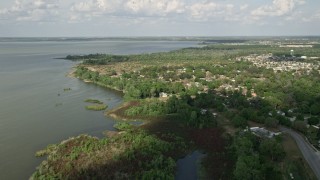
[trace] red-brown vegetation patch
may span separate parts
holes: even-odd
[[[121,120],[127,121],[134,120],[154,121],[155,121],[168,119],[166,115],[160,116],[162,115],[156,116],[138,115],[132,116],[128,116],[125,111],[135,106],[140,106],[142,102],[138,101],[131,101],[123,104],[121,106],[117,108],[107,112],[106,115],[110,116],[116,119]]]
[[[227,179],[230,177],[230,173],[228,173],[233,166],[233,162],[227,152],[226,147],[228,143],[226,139],[223,137],[224,129],[214,127],[212,128],[198,129],[189,127],[185,125],[180,121],[173,116],[165,120],[161,120],[153,121],[149,123],[142,125],[142,128],[145,129],[151,133],[156,134],[160,138],[166,141],[174,141],[169,138],[161,135],[165,133],[173,133],[179,136],[184,138],[186,142],[192,141],[193,145],[189,147],[189,151],[192,151],[192,149],[198,149],[203,150],[208,155],[203,159],[202,164],[206,173],[206,178],[223,179]],[[175,156],[182,153],[184,152],[176,152]]]
[[[179,120],[175,119],[175,116],[171,115],[167,115],[167,116],[160,118],[159,116],[158,118],[153,120],[148,123],[143,124],[141,127],[142,128],[153,134],[157,135],[159,138],[163,134],[171,133],[181,137],[187,137],[185,136],[189,133],[187,132],[189,128],[182,124]]]
[[[207,128],[203,129],[194,129],[190,130],[189,139],[190,139],[194,142],[196,146],[204,150],[211,152],[223,152],[225,149],[225,145],[226,145],[225,141],[222,137],[222,135],[223,131],[219,128]]]
[[[104,131],[103,133],[106,137],[111,138],[116,136],[120,133],[117,131]]]
[[[228,153],[210,153],[202,160],[202,164],[205,170],[205,175],[207,179],[231,179],[232,177],[232,172],[234,165],[234,163],[230,157]]]
[[[197,129],[191,130],[189,136],[197,147],[207,152],[207,156],[203,159],[202,164],[206,172],[207,178],[222,179],[228,179],[229,175],[228,170],[232,169],[233,163],[230,157],[226,148],[227,144],[227,140],[222,136],[224,132],[221,128],[208,128],[204,129]]]
[[[106,114],[117,119],[126,120],[131,120],[135,118],[126,115],[125,111],[129,109],[131,107],[135,106],[139,106],[140,104],[140,102],[138,101],[129,101],[131,102],[127,102],[123,104],[119,107],[110,111],[109,110]]]

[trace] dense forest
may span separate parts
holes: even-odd
[[[214,108],[227,110],[234,109],[241,111],[246,111],[253,116],[249,120],[264,122],[271,112],[274,119],[278,119],[283,124],[289,125],[289,118],[295,116],[299,120],[303,120],[305,116],[311,117],[313,121],[317,122],[317,117],[320,113],[320,77],[318,68],[307,73],[302,70],[299,74],[294,74],[293,71],[277,72],[261,67],[257,67],[246,61],[234,61],[229,58],[233,58],[254,52],[257,53],[285,53],[287,49],[281,49],[268,46],[237,46],[214,45],[201,48],[191,48],[165,53],[159,53],[127,56],[118,59],[126,59],[133,62],[129,64],[145,64],[136,69],[134,66],[130,68],[123,64],[123,69],[109,69],[102,73],[98,71],[91,71],[85,66],[94,64],[95,60],[85,61],[78,68],[75,76],[123,91],[124,91],[126,100],[153,98],[161,96],[164,92],[167,95],[190,96],[195,96],[195,102],[200,95],[205,96],[210,96],[211,102],[202,104],[209,104],[209,106],[200,106],[196,103],[198,110],[202,108]],[[315,55],[320,49],[316,48],[308,48],[300,51],[310,55]],[[170,62],[170,64],[160,66],[148,65],[163,61]],[[277,116],[279,111],[284,112],[286,116]],[[103,61],[103,58],[96,62]],[[106,60],[107,65],[110,60]],[[253,93],[255,97],[251,97]],[[171,63],[176,65],[171,66]]]

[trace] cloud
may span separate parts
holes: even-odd
[[[91,1],[80,2],[74,3],[72,7],[71,6],[71,11],[78,12],[84,12],[91,13],[98,12],[102,14],[114,13],[119,14],[119,13],[127,15],[137,15],[142,17],[145,16],[165,16],[172,13],[176,13],[178,14],[184,12],[184,3],[180,0],[116,0],[118,1],[110,0],[89,0]]]
[[[291,13],[296,6],[297,5],[302,5],[306,3],[305,0],[273,0],[271,5],[264,5],[260,7],[259,7],[251,12],[251,15],[254,16],[259,19],[259,17],[267,16],[271,17],[287,15],[287,14]]]
[[[89,21],[93,19],[94,18],[113,13],[119,11],[120,7],[120,6],[123,2],[123,0],[116,1],[108,0],[88,0],[90,1],[77,2],[72,4],[70,8],[70,12],[68,14],[68,18],[69,16],[68,22],[76,22]]]
[[[294,0],[298,3],[296,4],[302,5],[306,4],[306,0]]]
[[[320,20],[320,11],[319,11],[312,17],[315,19]]]
[[[111,13],[116,11],[120,9],[123,2],[123,0],[114,1],[112,0],[89,0],[91,1],[87,1],[74,3],[73,4],[70,9],[71,11],[83,13],[93,13],[97,12],[104,13]]]
[[[78,3],[74,5],[71,7],[71,11],[82,12],[91,12],[95,7],[94,3],[92,2],[82,2]]]
[[[0,22],[31,21],[39,22],[54,21],[58,21],[66,23],[79,23],[91,21],[102,23],[117,23],[117,19],[123,21],[139,23],[146,23],[155,22],[159,20],[171,23],[214,22],[221,22],[230,23],[230,21],[241,24],[259,24],[269,22],[270,16],[274,20],[290,20],[303,15],[299,14],[295,15],[298,7],[306,3],[306,0],[273,0],[266,4],[250,4],[250,0],[246,0],[242,2],[231,0],[204,0],[200,1],[192,0],[32,0],[17,0],[11,7],[0,9]]]
[[[110,0],[86,0],[88,1],[78,2],[73,4],[70,9],[72,11],[69,15],[69,22],[78,22],[86,20],[90,20],[93,18],[105,17],[112,18],[116,17],[121,18],[135,18],[154,17],[154,19],[159,18],[166,17],[172,15],[171,17],[178,14],[182,14],[185,10],[184,3],[180,0],[116,0],[118,1]]]
[[[304,22],[315,22],[319,23],[320,19],[320,10],[319,10],[312,15],[307,17],[303,17],[302,20]]]
[[[5,20],[27,21],[52,21],[57,17],[59,13],[58,12],[59,5],[58,4],[58,0],[35,0],[31,2],[23,2],[16,0],[12,7],[0,10],[0,19]]]
[[[293,10],[296,5],[303,4],[305,0],[273,0],[271,4],[263,5],[255,9],[247,4],[243,4],[231,1],[212,1],[206,0],[198,2],[196,1],[174,0],[95,0],[85,0],[73,3],[70,9],[69,18],[70,22],[78,22],[91,20],[95,18],[103,17],[108,18],[112,17],[127,18],[136,18],[153,17],[154,21],[157,18],[167,18],[173,21],[205,22],[224,21],[228,22],[230,21],[249,24],[254,23],[262,17],[276,17],[288,14]]]
[[[135,14],[148,15],[152,15],[165,16],[172,13],[175,14],[183,13],[185,10],[184,3],[179,0],[130,0],[125,3],[125,7],[128,11],[129,12]]]
[[[212,2],[203,2],[201,3],[195,3],[188,7],[188,9],[190,12],[191,19],[202,21],[213,20],[211,19],[221,18],[225,19],[232,14],[234,9],[234,5],[232,4],[220,4]]]
[[[242,5],[240,6],[240,10],[245,10],[250,6],[247,4]]]

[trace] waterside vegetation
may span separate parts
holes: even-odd
[[[97,104],[103,104],[103,102],[95,99],[86,99],[85,102]]]
[[[44,150],[37,153],[37,156],[48,155],[47,160],[42,162],[30,179],[84,179],[88,178],[93,179],[148,179],[152,178],[165,179],[174,179],[175,167],[175,160],[173,159],[179,150],[184,151],[186,145],[183,139],[173,135],[167,134],[159,138],[153,135],[148,134],[144,130],[138,129],[126,123],[122,123],[115,126],[121,132],[112,138],[106,138],[98,139],[94,137],[83,135],[75,137],[56,145],[50,145]]]
[[[108,106],[103,104],[98,104],[100,105],[89,105],[85,107],[87,110],[91,110],[98,111],[106,110]]]
[[[89,103],[93,103],[90,105],[88,105],[85,107],[87,110],[100,111],[106,110],[108,107],[108,105],[106,105],[101,101],[94,99],[89,99],[85,100],[85,102]]]

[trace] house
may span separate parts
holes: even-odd
[[[160,94],[159,92],[159,97],[163,98],[167,98],[168,96],[168,94],[163,92],[161,92]]]
[[[292,122],[296,121],[296,117],[292,117],[288,119],[291,121]]]
[[[251,127],[250,130],[252,133],[259,137],[266,138],[272,138],[281,134],[281,132],[276,133],[265,129],[266,128],[255,127]]]
[[[277,111],[277,114],[283,116],[285,116],[285,113],[281,111]]]
[[[204,109],[201,109],[201,114],[204,115],[206,114],[208,110]]]

